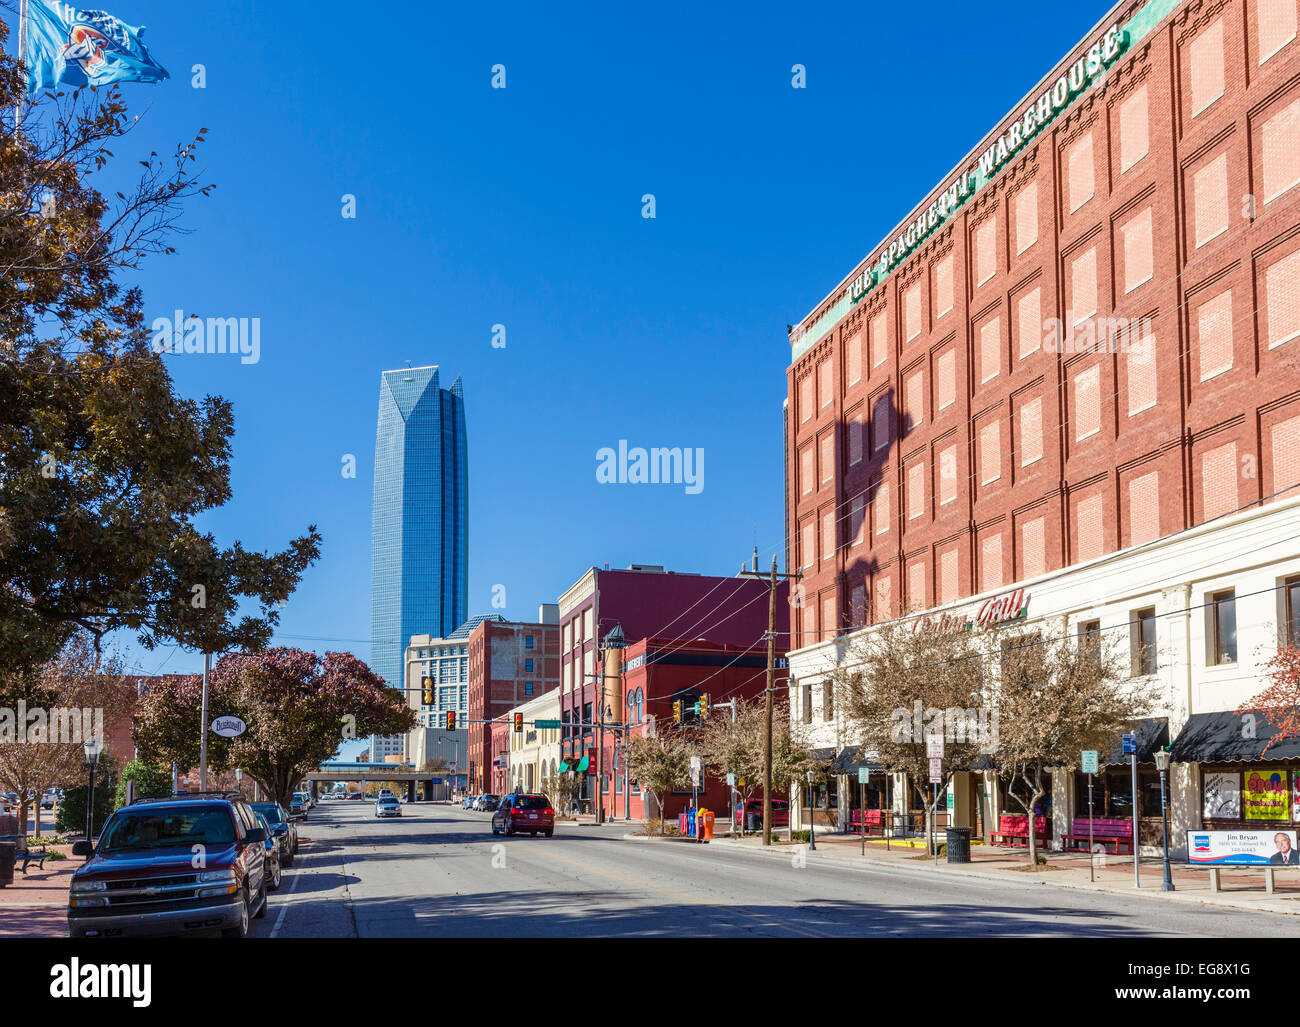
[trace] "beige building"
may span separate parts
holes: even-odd
[[[509,731],[508,774],[509,787],[513,790],[536,791],[541,790],[545,781],[558,775],[558,768],[561,758],[560,727],[536,727],[535,721],[553,721],[558,724],[560,717],[560,691],[553,689],[511,710],[510,720],[512,724],[516,713],[522,714],[525,728],[522,732]]]

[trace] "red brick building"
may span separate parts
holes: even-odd
[[[662,733],[678,730],[689,733],[699,725],[689,709],[701,695],[708,695],[710,704],[738,699],[761,700],[766,683],[766,645],[752,647],[658,638],[640,640],[624,650],[623,677],[618,694],[631,738],[652,730]],[[648,800],[634,780],[629,780],[620,762],[613,777],[613,794],[604,798],[608,818],[644,819]],[[724,780],[704,769],[698,798],[701,807],[713,810],[721,821],[729,815],[730,789]],[[688,789],[665,798],[665,812],[671,819],[688,808],[693,793]],[[775,686],[784,687],[787,677],[784,640],[777,640]],[[605,767],[613,766],[615,744],[626,741],[620,733],[606,731]],[[673,702],[682,701],[684,723],[674,727]],[[710,717],[730,718],[729,708],[712,709]]]
[[[1118,4],[791,333],[786,440],[791,563],[805,573],[792,651],[857,626],[999,588],[1162,537],[1283,494],[1300,484],[1300,62],[1296,0],[1151,1]]]
[[[504,761],[499,768],[493,765],[506,745],[494,746],[491,726],[485,722],[500,718],[502,724],[512,708],[559,685],[559,628],[554,618],[554,605],[542,605],[539,622],[514,622],[485,618],[471,632],[468,645],[468,788],[482,791],[493,790],[506,779]]]
[[[769,591],[768,582],[747,577],[724,577],[668,572],[656,565],[633,565],[624,570],[592,568],[560,597],[562,759],[575,765],[598,744],[595,724],[600,717],[601,680],[594,676],[601,663],[601,642],[618,625],[625,639],[680,639],[765,652]],[[789,630],[788,588],[784,582],[778,584],[776,619],[778,645],[783,646]],[[617,681],[604,680],[605,722],[618,722],[620,708]],[[589,810],[595,793],[595,759],[590,760],[581,797]],[[609,756],[612,739],[606,739],[603,794],[609,795],[613,785],[613,771]]]
[[[490,771],[488,775],[488,790],[494,794],[502,795],[508,792],[508,740],[510,727],[506,719],[489,724],[489,749],[491,758],[487,765]]]

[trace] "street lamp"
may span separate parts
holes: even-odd
[[[94,781],[95,770],[102,748],[102,743],[93,737],[84,741],[83,748],[88,767],[88,784],[86,822],[86,836],[89,849],[92,842],[93,836]],[[88,851],[87,857],[88,861],[90,856]]]
[[[815,797],[813,789],[814,774],[812,770],[806,771],[806,776],[809,788],[809,822],[810,850],[815,851],[815,829],[814,825],[815,809]]]
[[[1169,766],[1170,756],[1169,752],[1163,748],[1155,752],[1154,757],[1160,777],[1161,789],[1161,800],[1163,824],[1163,876],[1162,891],[1171,891],[1175,890],[1171,875],[1171,867],[1169,855],[1169,831],[1166,777]],[[1135,816],[1138,811],[1135,801]]]

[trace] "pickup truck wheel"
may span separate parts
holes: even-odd
[[[246,938],[248,933],[250,916],[249,911],[249,902],[246,890],[241,903],[241,915],[239,924],[234,927],[222,929],[222,938]]]

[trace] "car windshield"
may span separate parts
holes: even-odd
[[[398,804],[398,800],[392,797],[381,797],[379,802],[386,805],[393,804],[393,805]]]
[[[253,804],[251,808],[258,814],[263,815],[270,825],[277,825],[283,822],[283,816],[278,803],[260,803]]]
[[[159,848],[226,845],[233,844],[236,839],[233,819],[225,807],[211,807],[192,806],[121,811],[110,820],[99,842],[98,851],[105,854],[125,851]]]
[[[520,809],[527,810],[543,810],[549,808],[550,804],[546,797],[542,795],[522,795],[516,797],[515,806]]]

